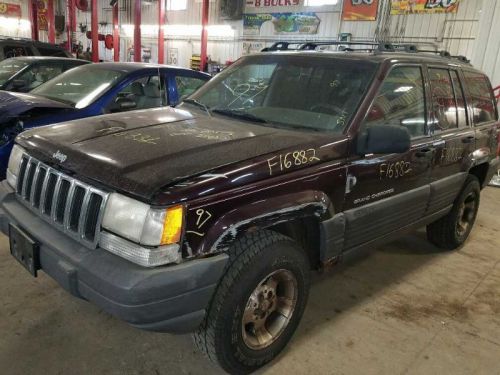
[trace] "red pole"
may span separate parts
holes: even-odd
[[[68,15],[67,24],[67,29],[68,51],[72,53],[72,47],[73,35],[76,31],[76,20],[75,7],[74,0],[67,0],[67,11]]]
[[[52,0],[48,0],[47,3],[47,15],[48,35],[48,42],[54,44],[55,42],[55,27],[54,6],[54,1]]]
[[[165,1],[163,0],[159,0],[158,5],[159,3],[159,18],[158,25],[159,23],[158,40],[158,63],[163,65],[164,61],[164,32],[163,28],[165,23]]]
[[[209,0],[203,0],[202,11],[202,22],[201,45],[201,57],[200,70],[205,72],[207,63],[207,53],[208,35],[207,30],[209,11]]]
[[[137,62],[141,62],[141,31],[140,27],[141,23],[141,1],[139,0],[135,0],[134,23],[134,61]]]
[[[29,14],[29,18],[31,22],[31,25],[32,39],[37,41],[39,40],[38,25],[38,10],[36,1],[32,0],[29,0],[28,7]]]
[[[120,43],[119,34],[119,12],[118,3],[113,6],[113,42],[114,56],[114,60],[115,62],[119,62]]]
[[[98,33],[98,9],[97,0],[92,0],[91,7],[91,26],[92,48],[92,61],[95,62],[99,62],[99,56]]]

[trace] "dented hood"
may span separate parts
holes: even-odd
[[[70,105],[38,96],[27,94],[3,91],[0,91],[0,121],[4,120],[7,118],[17,116],[35,108],[56,109],[73,109]]]
[[[55,167],[80,176],[85,179],[91,179],[117,190],[126,192],[148,200],[163,187],[186,178],[237,162],[306,142],[310,136],[302,132],[296,132],[262,126],[247,122],[219,116],[210,117],[206,115],[169,108],[165,108],[101,116],[53,125],[31,130],[21,134],[17,140],[33,156]]]

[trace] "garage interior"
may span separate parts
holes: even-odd
[[[496,98],[500,102],[500,1],[491,0],[189,0],[8,0],[0,5],[0,37],[5,38],[35,40],[61,45],[76,57],[98,62],[138,62],[163,64],[203,71],[215,75],[246,55],[260,52],[278,42],[385,42],[416,45],[420,48],[467,58],[472,66],[484,72],[490,79]],[[314,274],[308,303],[300,325],[291,342],[275,360],[256,372],[262,374],[500,374],[500,237],[500,175],[481,192],[481,203],[474,228],[465,245],[457,251],[444,252],[426,241],[425,228],[410,234],[329,271]],[[36,279],[22,271],[10,253],[8,236],[0,236],[0,374],[221,374],[220,370],[194,349],[190,335],[159,334],[135,329],[94,305],[73,297],[42,271]],[[358,4],[376,5],[368,14],[355,13]]]

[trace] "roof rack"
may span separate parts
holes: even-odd
[[[362,51],[378,53],[387,52],[423,53],[429,53],[436,54],[445,58],[455,59],[465,63],[470,63],[470,61],[467,57],[460,55],[451,55],[448,51],[442,50],[432,50],[418,49],[417,45],[411,44],[396,44],[388,42],[358,41],[351,42],[343,41],[311,41],[295,42],[281,41],[275,43],[272,45],[261,50],[263,52],[277,51],[298,50],[302,51],[307,50],[315,50],[319,47],[326,46],[338,46],[338,50],[347,52]],[[370,48],[351,48],[351,46],[367,46]]]

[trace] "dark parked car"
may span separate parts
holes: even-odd
[[[4,178],[8,160],[15,136],[22,130],[34,127],[114,112],[129,111],[135,109],[147,109],[178,104],[181,97],[191,93],[211,78],[208,74],[187,69],[143,63],[102,63],[98,64],[87,64],[65,72],[25,94],[8,92],[0,92],[0,120],[2,124],[0,142],[0,178]]]
[[[55,57],[35,57],[20,57],[7,59],[0,62],[0,90],[19,92],[28,92],[69,69],[82,65],[91,63],[84,60]]]
[[[0,60],[14,57],[27,56],[41,56],[64,57],[71,58],[73,56],[61,46],[27,39],[4,37],[0,37]]]
[[[20,134],[10,159],[7,180],[0,185],[0,220],[2,231],[10,235],[11,253],[35,277],[40,268],[72,294],[89,301],[138,328],[166,332],[194,332],[195,343],[208,357],[230,373],[248,373],[272,360],[287,344],[299,323],[307,301],[311,270],[331,265],[369,247],[395,238],[405,232],[426,225],[429,240],[441,249],[458,249],[469,236],[478,211],[480,192],[499,167],[498,115],[488,77],[461,61],[418,53],[299,52],[263,53],[242,58],[187,99],[179,109],[162,109],[104,116],[35,129]]]

